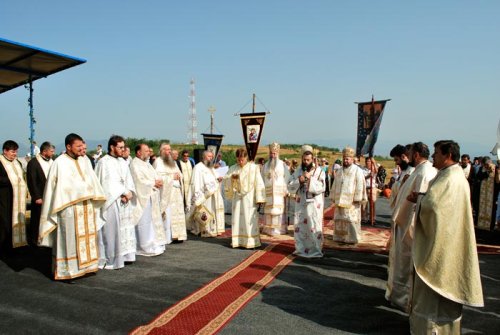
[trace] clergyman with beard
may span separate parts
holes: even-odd
[[[428,160],[430,153],[428,146],[421,142],[412,143],[409,153],[409,165],[415,168],[414,172],[410,175],[400,189],[392,215],[393,224],[391,238],[389,260],[388,279],[385,298],[404,312],[409,313],[411,305],[411,291],[413,284],[413,270],[412,251],[416,218],[417,199],[426,192],[430,181],[436,176],[437,171]]]
[[[263,233],[273,236],[287,233],[287,225],[283,215],[285,207],[285,198],[288,193],[287,185],[290,178],[290,174],[284,163],[279,157],[280,145],[277,143],[271,143],[269,146],[269,160],[263,165],[262,174],[266,190],[266,201],[264,209],[264,224]]]
[[[160,144],[160,158],[156,159],[153,166],[163,181],[160,194],[160,207],[164,221],[168,228],[168,221],[170,221],[171,232],[167,232],[167,236],[171,235],[173,241],[180,242],[187,239],[185,214],[184,207],[184,197],[183,199],[184,188],[182,174],[171,154],[171,146],[167,143]]]
[[[108,142],[108,153],[99,160],[96,167],[96,175],[105,193],[106,201],[99,211],[100,215],[97,217],[99,254],[99,268],[113,270],[119,269],[124,267],[126,262],[134,262],[136,259],[136,244],[135,223],[132,217],[135,205],[136,197],[135,185],[128,166],[123,158],[123,154],[125,147],[125,141],[123,137],[116,135],[112,135]]]
[[[294,232],[295,246],[294,254],[303,257],[310,258],[323,257],[322,244],[324,239],[322,230],[323,224],[324,193],[326,186],[324,170],[319,166],[313,163],[313,153],[309,150],[305,150],[302,155],[302,163],[301,168],[296,170],[292,176],[289,185],[290,193],[296,193],[296,206],[295,211],[298,218],[295,222]]]
[[[190,203],[188,215],[188,223],[192,233],[196,235],[201,234],[202,237],[215,237],[222,234],[225,230],[224,213],[224,204],[220,189],[222,177],[217,177],[214,167],[213,152],[207,150],[202,153],[202,161],[196,164],[192,172],[191,188],[189,194]]]
[[[347,146],[342,152],[343,156],[343,166],[337,173],[333,184],[331,196],[333,203],[335,206],[333,239],[338,242],[350,244],[357,244],[361,239],[361,209],[362,203],[367,201],[365,178],[363,172],[358,166],[354,164],[355,150]]]
[[[398,193],[400,188],[404,183],[411,173],[413,172],[414,168],[409,165],[409,151],[410,145],[405,146],[398,144],[390,151],[390,155],[394,160],[400,171],[397,178],[392,186],[391,191],[390,202],[391,208],[395,208]]]

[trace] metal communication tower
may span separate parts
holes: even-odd
[[[187,139],[189,144],[198,144],[197,133],[197,119],[196,114],[195,87],[195,83],[194,79],[191,79],[190,84],[190,94],[189,96],[190,100],[190,104],[188,120],[188,130]]]

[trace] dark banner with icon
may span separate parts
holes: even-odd
[[[255,113],[239,114],[240,117],[245,145],[248,152],[248,160],[252,161],[255,159],[259,145],[264,125],[266,113],[262,112],[260,113]]]
[[[391,100],[386,100],[374,101],[372,98],[372,101],[358,103],[358,120],[357,135],[356,156],[368,155],[372,158],[375,144],[377,140],[379,131],[386,102]]]

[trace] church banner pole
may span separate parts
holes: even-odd
[[[373,196],[373,189],[374,185],[373,180],[373,166],[374,162],[370,156],[371,163],[370,174],[370,193],[369,197],[370,205],[369,203],[370,211],[370,221],[372,226],[374,226],[375,220],[375,206]]]
[[[373,188],[374,186],[373,179],[374,161],[372,157],[373,157],[373,147],[372,149],[369,153],[369,158],[371,162],[370,167],[371,165],[370,172],[370,222],[372,226],[374,226],[375,220],[375,206],[373,196]],[[374,125],[375,123],[375,109],[374,96],[372,93],[371,116],[372,119],[371,124]]]
[[[34,155],[34,150],[35,130],[35,126],[34,126],[36,122],[34,116],[33,92],[33,83],[31,73],[29,76],[29,84],[28,88],[29,92],[29,97],[28,102],[29,106],[30,128],[30,139],[29,137],[30,145],[30,154],[32,158]]]

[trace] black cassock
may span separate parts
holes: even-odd
[[[13,189],[7,173],[2,163],[0,163],[0,253],[3,254],[8,251],[12,249],[12,219],[13,197]]]
[[[46,177],[44,172],[37,158],[33,158],[28,162],[27,169],[26,180],[27,178],[27,184],[31,197],[31,212],[29,229],[27,231],[27,238],[29,243],[36,246],[39,232],[39,224],[42,206],[35,203],[36,199],[42,199],[46,182]]]

